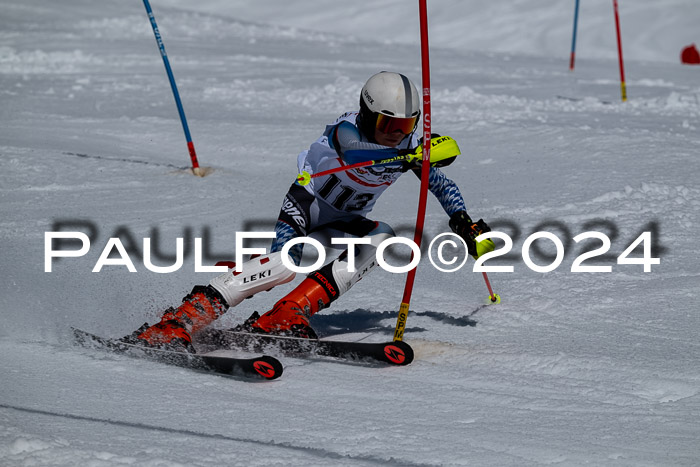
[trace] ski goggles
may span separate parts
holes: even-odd
[[[377,130],[385,134],[391,134],[397,131],[407,135],[413,132],[417,124],[418,116],[406,118],[395,117],[379,113],[377,117],[376,126]]]

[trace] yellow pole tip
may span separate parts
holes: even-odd
[[[298,175],[297,179],[297,183],[302,186],[308,185],[309,184],[311,179],[311,175],[306,171],[304,171]]]
[[[487,304],[499,304],[501,303],[501,299],[500,295],[496,294],[494,294],[492,298],[492,296],[489,296],[487,300]]]

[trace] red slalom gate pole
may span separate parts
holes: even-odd
[[[429,181],[431,137],[431,116],[430,83],[427,9],[426,0],[419,0],[422,76],[422,90],[423,100],[422,107],[423,129],[423,151],[421,175],[421,182],[417,216],[414,234],[414,243],[420,248],[424,224]],[[417,267],[416,266],[408,272],[395,330],[394,341],[402,341],[405,328]]]
[[[623,57],[621,41],[620,25],[618,8],[618,4],[617,0],[613,0],[614,14],[615,17],[616,31],[618,52],[621,81],[621,93],[622,101],[624,102],[627,100],[626,85],[625,79]]]

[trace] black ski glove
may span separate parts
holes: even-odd
[[[466,211],[458,211],[450,217],[449,225],[453,232],[460,236],[466,242],[469,254],[474,257],[478,257],[486,251],[478,251],[475,238],[483,233],[491,231],[490,227],[481,218],[477,222],[472,221],[470,217]],[[489,242],[493,245],[488,239],[479,243]],[[488,248],[491,252],[493,247],[492,247]]]

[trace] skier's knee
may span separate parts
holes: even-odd
[[[342,295],[361,279],[377,266],[376,253],[378,246],[384,241],[395,236],[393,229],[387,224],[383,222],[377,222],[375,228],[367,234],[365,238],[369,238],[371,243],[355,245],[352,251],[347,250],[335,260],[322,268],[319,272],[327,278],[337,285],[338,296]]]
[[[382,235],[391,237],[395,236],[395,232],[391,226],[385,222],[377,221],[376,223],[376,227],[368,233],[368,236]]]

